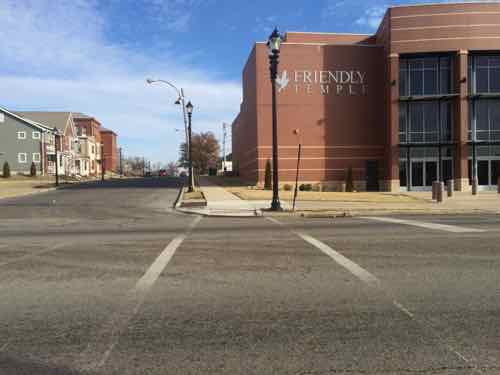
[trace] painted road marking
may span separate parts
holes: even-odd
[[[380,281],[376,277],[366,270],[361,267],[357,264],[336,251],[329,246],[322,242],[306,234],[298,232],[294,232],[305,241],[309,243],[317,248],[330,257],[336,262],[343,267],[352,273],[356,277],[370,286],[380,286]]]
[[[429,229],[438,230],[456,233],[478,233],[485,232],[486,230],[452,225],[440,224],[435,223],[412,220],[400,219],[384,217],[360,217],[363,219],[391,223],[420,227]]]
[[[380,280],[368,271],[324,243],[307,234],[291,230],[291,232],[295,234],[324,253],[332,258],[335,262],[343,267],[363,282],[371,287],[377,288],[386,295],[390,293],[384,289]],[[470,360],[457,350],[446,342],[435,330],[432,325],[424,320],[417,318],[413,312],[412,312],[397,300],[393,299],[392,304],[400,311],[410,318],[424,327],[431,332],[443,342],[445,347],[463,361],[471,365]],[[285,224],[274,218],[267,217],[265,218],[278,225],[285,227]],[[475,373],[481,373],[475,365],[473,369]]]
[[[144,274],[137,282],[120,303],[121,307],[108,323],[103,327],[99,333],[80,356],[80,361],[76,366],[85,371],[95,371],[104,366],[117,344],[120,336],[127,327],[129,322],[135,317],[143,304],[147,295],[158,279],[174,255],[176,251],[190,233],[202,219],[202,216],[196,216],[194,220],[190,223],[185,233],[180,234],[170,241],[170,242],[155,260]]]

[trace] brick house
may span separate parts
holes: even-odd
[[[118,172],[119,168],[119,161],[117,143],[117,134],[112,130],[101,127],[100,132],[101,140],[103,144],[104,152],[103,158],[104,162],[104,167],[105,171]]]
[[[101,132],[100,134],[101,123],[93,117],[80,113],[74,113],[73,117],[79,141],[79,159],[80,174],[86,176],[98,176],[101,172]]]

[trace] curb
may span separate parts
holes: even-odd
[[[182,184],[177,197],[175,201],[174,202],[173,207],[176,211],[180,206],[180,205],[182,202],[184,194],[184,184]]]
[[[189,214],[198,215],[206,217],[215,217],[238,218],[256,218],[264,216],[260,210],[239,212],[233,212],[235,211],[225,213],[218,211],[212,211],[209,209],[196,209],[182,208],[178,208],[177,211],[182,213]]]
[[[35,191],[22,193],[20,194],[9,196],[4,197],[0,197],[0,200],[13,199],[27,196],[34,195],[38,194],[45,193],[57,190],[56,186],[55,188],[54,186],[53,188],[43,189]]]

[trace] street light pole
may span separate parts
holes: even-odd
[[[190,101],[189,101],[186,107],[188,118],[188,141],[189,147],[188,145],[189,163],[188,167],[189,169],[189,173],[188,192],[193,192],[194,190],[193,176],[192,149],[192,118],[193,106]]]
[[[188,133],[188,123],[186,113],[186,109],[185,98],[183,88],[178,89],[175,85],[168,81],[160,79],[156,80],[150,79],[149,78],[145,81],[149,84],[157,83],[158,82],[163,83],[169,86],[175,90],[178,96],[177,101],[176,99],[175,104],[180,104],[182,108],[183,116],[184,126],[186,141],[186,147],[189,147],[188,144],[189,143],[188,138],[189,138]]]
[[[58,156],[58,148],[57,150],[58,139],[59,133],[57,128],[54,128],[54,138],[55,158],[55,186],[58,187],[59,185],[59,178],[58,167],[59,163]]]
[[[278,158],[278,140],[277,119],[276,96],[276,82],[279,60],[280,46],[282,39],[276,27],[270,36],[267,44],[269,56],[270,68],[270,74],[272,90],[272,147],[273,169],[273,195],[270,209],[273,211],[281,211],[282,209],[279,197],[279,181]]]
[[[105,179],[105,166],[104,149],[104,145],[105,144],[101,143],[101,180],[104,181]]]

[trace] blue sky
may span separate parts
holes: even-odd
[[[166,162],[178,159],[178,148],[184,134],[174,130],[183,126],[179,107],[174,105],[175,95],[167,86],[146,86],[146,77],[163,78],[183,87],[195,106],[193,121],[194,131],[212,131],[220,137],[222,122],[230,123],[238,112],[241,99],[241,71],[254,42],[264,40],[276,24],[282,31],[304,31],[369,33],[375,30],[388,5],[418,3],[423,1],[333,0],[244,1],[228,0],[0,0],[0,106],[17,110],[64,110],[84,112],[100,119],[103,125],[116,131],[125,154],[145,156],[154,161]]]

